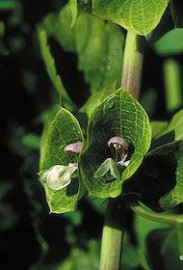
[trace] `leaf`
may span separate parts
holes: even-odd
[[[171,3],[170,8],[171,6],[171,11],[174,23],[177,28],[182,28],[183,26],[183,18],[182,13],[183,15],[183,9],[182,0],[172,0]]]
[[[104,0],[93,0],[93,10],[94,14],[100,17],[100,18],[109,20],[120,25],[126,29],[140,35],[145,35],[145,36],[149,33],[157,26],[160,21],[163,14],[170,0],[143,0],[139,1],[135,0],[110,0],[112,1]]]
[[[168,123],[169,122],[163,121],[153,121],[151,122],[152,134],[152,139],[156,139],[163,134],[163,132],[167,129]]]
[[[65,262],[60,265],[57,266],[55,270],[74,270],[87,269],[98,270],[99,268],[99,259],[100,249],[99,245],[96,241],[92,240],[90,240],[88,244],[88,248],[87,251],[83,250],[79,248],[74,248],[71,252],[70,256],[67,258]]]
[[[147,237],[149,233],[153,230],[161,228],[166,228],[170,225],[164,224],[166,223],[155,222],[147,219],[136,214],[135,215],[135,230],[137,238],[137,247],[139,259],[144,269],[151,269],[148,263],[147,252]]]
[[[48,39],[46,31],[43,28],[39,27],[38,30],[38,37],[40,44],[41,53],[45,64],[46,66],[47,72],[54,86],[58,93],[64,101],[68,102],[68,103],[73,105],[74,108],[75,106],[70,98],[67,93],[62,82],[60,77],[57,73],[56,67],[55,66],[55,62],[51,54],[51,52],[48,43]]]
[[[24,146],[29,148],[32,149],[39,149],[40,147],[40,138],[37,134],[33,133],[28,133],[24,135],[22,139],[22,142]]]
[[[159,229],[152,231],[149,235],[147,240],[148,246],[147,250],[148,252],[148,257],[150,261],[151,265],[151,269],[159,269],[159,265],[161,265],[161,269],[171,270],[173,269],[177,270],[182,269],[183,263],[180,256],[182,256],[183,254],[183,228],[182,224],[177,224],[177,226],[172,227],[164,229]]]
[[[124,38],[118,26],[116,26],[110,23],[106,23],[99,19],[89,14],[82,13],[78,18],[75,29],[75,37],[76,51],[78,55],[79,59],[79,69],[83,71],[85,76],[85,81],[90,84],[92,92],[97,92],[102,89],[110,85],[116,81],[120,82],[121,74],[121,69],[123,58],[123,52]]]
[[[88,120],[91,116],[94,110],[105,98],[109,96],[109,95],[114,93],[116,89],[116,81],[115,83],[106,88],[103,89],[98,92],[93,93],[89,98],[84,105],[80,110],[81,115],[82,114],[86,114],[88,118]]]
[[[176,113],[175,113],[170,122],[170,123],[158,121],[159,122],[153,122],[151,123],[153,135],[153,138],[157,139],[157,138],[161,137],[165,136],[164,137],[173,132],[174,134],[174,138],[173,136],[172,141],[179,141],[183,140],[183,109],[181,109],[181,110]]]
[[[84,72],[85,81],[91,86],[92,92],[98,92],[116,81],[120,81],[123,56],[124,37],[119,27],[110,23],[106,23],[90,14],[83,13],[79,14],[76,24],[72,27],[72,20],[71,7],[67,4],[59,13],[58,15],[50,14],[44,20],[42,24],[48,33],[48,36],[55,38],[64,50],[77,53],[78,57],[78,68]]]
[[[79,0],[77,1],[78,3],[78,8],[81,10],[91,13],[92,11],[92,0]]]
[[[176,183],[174,188],[167,194],[163,196],[160,200],[160,204],[163,209],[173,208],[174,207],[179,204],[183,203],[183,142],[180,147],[179,151],[176,152],[175,156],[177,161],[176,176]]]
[[[76,22],[78,13],[77,4],[77,0],[69,0],[71,10],[72,16],[71,28],[72,27],[73,27]]]
[[[19,6],[19,2],[15,0],[1,0],[0,3],[0,10],[3,11],[14,9],[18,7]]]
[[[176,132],[175,133],[175,141],[178,141],[183,140],[183,109],[179,111],[175,114],[174,115],[166,131],[166,133],[168,133],[172,131]]]
[[[70,156],[66,153],[65,154],[64,148],[69,144],[74,143],[78,141],[83,141],[82,132],[78,123],[74,116],[66,110],[62,108],[56,115],[54,119],[49,126],[46,133],[44,135],[44,145],[41,150],[40,167],[40,174],[49,169],[53,166],[58,165],[68,166],[69,163],[77,163],[78,155]],[[82,184],[78,182],[78,178],[74,178],[68,186],[58,191],[54,191],[45,184],[44,185],[47,201],[51,212],[58,213],[62,213],[72,211],[76,208],[77,202],[82,192]]]
[[[53,37],[62,47],[66,51],[72,52],[75,51],[74,34],[74,26],[73,22],[76,18],[75,19],[76,13],[73,18],[73,7],[70,1],[70,4],[65,5],[60,11],[58,14],[50,14],[46,16],[41,25],[47,32],[47,33],[49,37]]]
[[[175,158],[176,151],[178,151],[180,142],[173,142],[162,145],[150,150],[147,154],[140,167],[133,177],[127,181],[123,185],[123,195],[130,196],[135,193],[135,194],[139,194],[140,199],[139,200],[144,204],[155,211],[163,211],[162,207],[159,202],[160,198],[171,191],[174,187],[176,183],[176,175],[175,173],[177,165]]]
[[[154,44],[155,49],[158,54],[163,55],[177,55],[182,53],[183,51],[183,29],[177,29],[175,28],[167,33],[161,38],[156,42]]]
[[[121,186],[125,179],[130,178],[140,165],[150,145],[151,135],[151,129],[148,118],[144,110],[138,102],[125,90],[121,88],[112,95],[107,98],[96,108],[91,117],[88,130],[88,141],[87,148],[81,156],[80,163],[81,174],[91,196],[92,195],[100,198],[115,197],[121,193]],[[111,157],[111,153],[106,143],[114,136],[118,136],[125,139],[134,147],[134,151],[130,159],[131,161],[127,168],[126,168],[122,174],[121,179],[115,179],[108,174],[102,178],[94,178],[94,174],[100,166],[107,158]]]

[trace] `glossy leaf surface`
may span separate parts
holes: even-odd
[[[88,132],[88,145],[86,150],[81,157],[80,163],[81,173],[85,183],[91,195],[102,198],[111,197],[115,197],[121,193],[121,186],[124,180],[130,178],[140,165],[150,145],[151,135],[151,129],[148,118],[144,110],[138,102],[124,89],[119,89],[112,95],[107,98],[96,108],[91,117]],[[106,174],[106,176],[102,178],[95,178],[94,175],[97,170],[100,166],[107,158],[112,157],[110,150],[107,145],[107,142],[114,136],[122,137],[135,149],[131,156],[129,164],[122,174],[120,179],[115,179],[110,175]]]
[[[142,35],[146,35],[152,31],[156,27],[160,21],[163,14],[168,4],[169,0],[140,0],[142,1],[136,0],[113,0],[109,1],[105,0],[93,0],[93,12],[98,16],[104,19],[111,21],[120,25],[129,31],[135,32],[137,34]]]
[[[82,132],[78,123],[74,116],[66,110],[62,108],[56,115],[52,122],[49,125],[49,127],[43,137],[44,141],[44,145],[42,145],[41,157],[40,164],[40,176],[47,170],[49,170],[52,166],[59,165],[67,166],[71,163],[77,163],[77,159],[78,155],[69,156],[64,150],[67,145],[74,143],[78,141],[83,141]],[[45,191],[48,204],[51,212],[58,213],[73,211],[75,208],[80,195],[80,187],[77,176],[71,179],[71,183],[66,187],[62,189],[57,191],[53,190],[45,183],[44,184]]]

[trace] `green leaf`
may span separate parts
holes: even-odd
[[[47,31],[48,35],[56,39],[64,50],[77,53],[78,57],[78,68],[84,72],[85,81],[90,84],[92,92],[98,92],[102,89],[109,86],[116,81],[120,81],[123,56],[124,37],[119,27],[110,23],[106,23],[90,14],[83,13],[79,14],[76,24],[72,28],[72,15],[70,6],[66,5],[57,15],[49,14],[44,20],[42,24]]]
[[[122,250],[121,265],[120,269],[126,270],[137,269],[141,269],[141,267],[139,266],[143,265],[143,261],[141,261],[141,259],[139,255],[135,246],[131,243],[127,234],[128,233],[124,233],[123,237]]]
[[[25,134],[22,139],[22,141],[23,145],[31,149],[39,149],[40,147],[40,138],[37,134],[33,133],[27,133],[29,134]]]
[[[47,72],[55,88],[62,99],[72,105],[74,108],[75,106],[70,98],[67,93],[62,82],[60,77],[57,73],[56,67],[55,66],[55,62],[51,54],[50,48],[48,44],[48,38],[47,33],[43,28],[39,27],[38,30],[38,36],[40,44],[41,53],[45,64],[46,66]]]
[[[71,12],[72,14],[72,18],[71,27],[73,27],[76,22],[78,13],[77,4],[77,0],[69,0]]]
[[[166,129],[167,129],[168,123],[169,122],[163,121],[153,121],[151,122],[152,134],[152,139],[156,139],[163,134]]]
[[[174,134],[174,138],[173,136],[172,141],[179,141],[183,140],[183,109],[175,113],[170,122],[171,123],[168,123],[164,121],[155,121],[151,122],[152,131],[153,137],[154,139],[158,139],[167,135],[173,132]]]
[[[172,138],[172,142],[168,143],[165,143],[159,146],[158,146],[148,153],[148,155],[157,154],[155,155],[160,154],[167,158],[169,158],[171,163],[170,162],[169,169],[173,164],[173,162],[177,162],[176,167],[174,171],[176,171],[175,176],[175,180],[174,187],[171,188],[171,190],[162,196],[159,201],[160,205],[163,209],[166,209],[171,208],[183,202],[183,141],[182,143],[183,137],[183,110],[181,110],[175,114],[172,119],[168,125],[167,124],[166,122],[160,122],[161,124],[159,126],[155,125],[156,131],[162,127],[161,132],[154,138],[157,139],[161,142],[163,142],[162,138],[167,139],[169,134],[174,133],[174,138]],[[174,156],[172,160],[171,156],[171,153],[173,149]],[[172,177],[172,182],[173,184],[174,180]],[[167,182],[168,184],[168,180],[167,178]]]
[[[78,8],[81,10],[91,13],[92,11],[92,0],[79,0],[77,1],[78,3]]]
[[[170,55],[181,54],[183,51],[183,29],[177,29],[175,28],[167,33],[154,44],[155,49],[158,54],[163,55]]]
[[[117,81],[119,82],[121,77],[121,69],[123,58],[123,52],[124,38],[118,26],[116,26],[110,23],[106,23],[99,19],[89,14],[82,13],[78,18],[75,29],[75,37],[76,51],[78,55],[79,59],[79,69],[84,71],[85,79],[86,82],[89,83],[93,92],[97,92],[102,89]]]
[[[128,30],[140,35],[146,35],[152,31],[156,27],[160,21],[163,14],[170,0],[140,0],[142,1],[134,0],[113,0],[109,1],[105,0],[93,0],[93,10],[94,14],[104,19],[111,21],[120,25]]]
[[[88,130],[88,142],[86,151],[81,156],[80,164],[81,174],[89,192],[92,195],[100,198],[115,197],[121,193],[121,187],[124,180],[132,176],[140,165],[150,145],[151,135],[151,129],[148,118],[144,110],[138,102],[125,90],[121,88],[112,95],[107,98],[96,108],[91,117]],[[107,143],[113,136],[118,136],[123,138],[134,147],[134,151],[130,159],[131,161],[122,174],[121,179],[115,179],[109,174],[102,178],[94,178],[94,174],[103,162],[111,156]]]
[[[95,108],[106,98],[110,95],[114,93],[116,89],[116,81],[115,83],[106,88],[103,89],[98,92],[94,92],[89,98],[84,105],[80,110],[80,113],[83,114],[83,113],[87,115],[87,116],[89,120]]]
[[[183,109],[179,111],[175,114],[170,122],[170,123],[166,131],[166,133],[168,133],[172,131],[176,132],[175,133],[175,140],[178,141],[183,140]]]
[[[159,266],[161,262],[161,269],[172,270],[172,269],[176,269],[177,270],[182,269],[183,265],[183,260],[182,262],[181,257],[183,254],[183,225],[181,224],[177,224],[177,226],[172,227],[164,229],[158,229],[153,231],[149,234],[147,244],[148,242],[148,257],[150,261],[151,265],[151,269],[159,269]]]
[[[183,26],[183,9],[182,0],[172,0],[171,3],[170,8],[171,6],[171,11],[174,23],[177,28],[182,28]]]
[[[71,156],[66,153],[63,149],[69,144],[74,143],[78,141],[83,141],[82,132],[78,123],[74,116],[66,110],[62,108],[56,115],[53,121],[49,125],[45,132],[44,137],[44,144],[41,150],[40,167],[40,174],[49,169],[53,166],[58,165],[68,166],[69,163],[77,163],[77,155]],[[77,202],[82,192],[82,184],[78,182],[78,178],[73,178],[68,186],[58,191],[55,191],[48,187],[46,183],[44,185],[47,201],[51,212],[58,213],[62,213],[72,211],[76,208]]]
[[[169,192],[175,185],[176,181],[176,177],[175,173],[177,164],[176,165],[175,154],[179,147],[180,142],[174,142],[173,142],[158,146],[148,152],[140,167],[133,177],[131,178],[123,184],[123,194],[127,196],[131,194],[137,194],[140,196],[135,201],[140,200],[144,204],[155,211],[161,211],[163,210],[159,203],[159,199]]]
[[[167,194],[163,196],[160,200],[160,204],[163,209],[166,209],[171,208],[179,204],[183,203],[183,144],[181,144],[179,151],[176,152],[175,156],[177,161],[176,176],[176,183],[174,188]]]
[[[14,0],[1,0],[0,3],[0,10],[3,11],[14,9],[18,7],[19,3],[18,1]]]
[[[73,9],[73,7],[71,3],[66,5],[62,8],[58,14],[50,14],[46,16],[41,25],[44,29],[45,28],[49,37],[53,37],[62,47],[66,51],[72,52],[75,51],[74,34],[74,24],[76,13],[73,18],[73,13],[75,13]]]
[[[89,244],[88,242],[88,247],[87,251],[83,250],[79,248],[74,248],[71,252],[70,256],[67,258],[65,262],[60,265],[57,266],[55,270],[74,270],[87,269],[98,270],[99,268],[99,259],[100,249],[99,245],[96,241],[92,240],[90,240]]]
[[[135,230],[137,237],[137,245],[138,255],[141,263],[144,268],[149,270],[151,269],[148,263],[147,256],[147,237],[149,233],[153,230],[160,228],[165,228],[169,226],[170,225],[164,224],[166,223],[155,222],[147,219],[136,214],[135,215]]]

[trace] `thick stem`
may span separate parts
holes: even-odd
[[[125,47],[124,56],[123,66],[122,73],[121,86],[129,91],[132,95],[138,99],[139,98],[141,83],[141,76],[143,64],[143,55],[145,40],[145,38],[137,35],[135,33],[128,31],[127,34]]]
[[[123,236],[123,231],[124,226],[122,224],[122,220],[124,223],[124,211],[125,211],[124,207],[119,201],[119,199],[109,199],[108,204],[105,221],[104,228],[103,226],[102,241],[101,255],[100,266],[100,270],[117,270],[119,269],[121,253],[121,249]]]

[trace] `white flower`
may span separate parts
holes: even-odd
[[[100,166],[97,170],[94,175],[95,178],[100,178],[104,176],[107,172],[111,172],[110,173],[114,178],[119,179],[120,177],[120,169],[124,169],[122,168],[127,167],[130,162],[130,160],[123,162],[125,161],[121,161],[117,162],[111,158],[107,158]]]
[[[67,166],[57,165],[53,166],[49,169],[43,173],[40,180],[45,183],[52,189],[57,191],[58,190],[62,189],[70,184],[72,175],[78,168],[78,167],[77,163],[69,163],[69,165]]]

